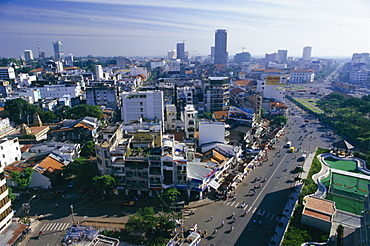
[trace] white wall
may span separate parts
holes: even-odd
[[[215,142],[224,143],[225,139],[225,124],[221,122],[202,122],[200,123],[199,124],[199,146],[206,143]]]
[[[35,171],[32,173],[31,180],[31,181],[28,187],[31,188],[39,187],[43,189],[46,189],[51,188],[51,183],[50,179],[39,173]]]

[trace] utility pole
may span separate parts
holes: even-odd
[[[73,205],[70,205],[71,212],[72,218],[72,225],[74,225],[74,216]]]

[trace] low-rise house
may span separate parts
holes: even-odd
[[[73,120],[69,119],[63,120],[61,124],[56,127],[48,132],[47,139],[49,141],[53,141],[60,142],[64,141],[81,142],[93,140],[97,137],[97,131],[100,126],[100,122],[97,118],[91,117],[85,117],[77,120]]]
[[[54,142],[43,142],[45,143],[36,144],[31,147],[28,151],[31,153],[35,153],[50,152],[58,156],[63,158],[68,161],[72,162],[75,158],[79,157],[79,154],[81,150],[81,145],[78,143],[74,143]]]
[[[23,153],[22,156],[23,160],[12,164],[4,168],[6,173],[7,183],[10,186],[17,186],[17,183],[14,182],[11,177],[12,176],[12,172],[16,171],[21,172],[28,167],[33,168],[34,172],[31,177],[31,182],[28,188],[40,188],[47,189],[52,187],[52,181],[56,179],[61,173],[64,167],[70,163],[70,162],[52,153],[44,153],[40,154],[32,153]]]
[[[272,115],[286,115],[288,108],[284,103],[280,102],[270,102],[270,106],[269,113]]]
[[[301,223],[312,227],[317,228],[325,232],[329,233],[332,226],[334,216],[336,212],[335,202],[327,200],[314,197],[308,197],[305,202],[305,205],[302,214]]]

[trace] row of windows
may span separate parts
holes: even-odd
[[[4,200],[3,198],[0,202],[0,207],[2,207],[11,200],[9,198],[7,195],[5,198],[4,196]]]
[[[11,213],[12,211],[11,207],[8,207],[4,212],[0,214],[0,221],[1,221]]]
[[[0,194],[4,193],[7,189],[7,188],[6,184],[5,184],[1,186],[0,189]],[[3,173],[2,172],[2,174],[3,174]]]

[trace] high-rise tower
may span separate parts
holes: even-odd
[[[309,61],[311,58],[312,47],[308,46],[307,46],[303,48],[303,53],[302,57],[304,61]]]
[[[285,62],[283,63],[287,62],[287,54],[288,50],[278,50],[279,60],[279,62]]]
[[[177,43],[177,59],[185,60],[186,57],[185,52],[185,44],[184,42],[182,43]]]
[[[53,46],[54,50],[55,60],[64,60],[64,55],[63,42],[60,40],[55,40],[57,41],[53,41]]]
[[[217,29],[215,35],[215,44],[214,63],[217,64],[226,64],[228,60],[227,43],[227,31],[223,29]]]

